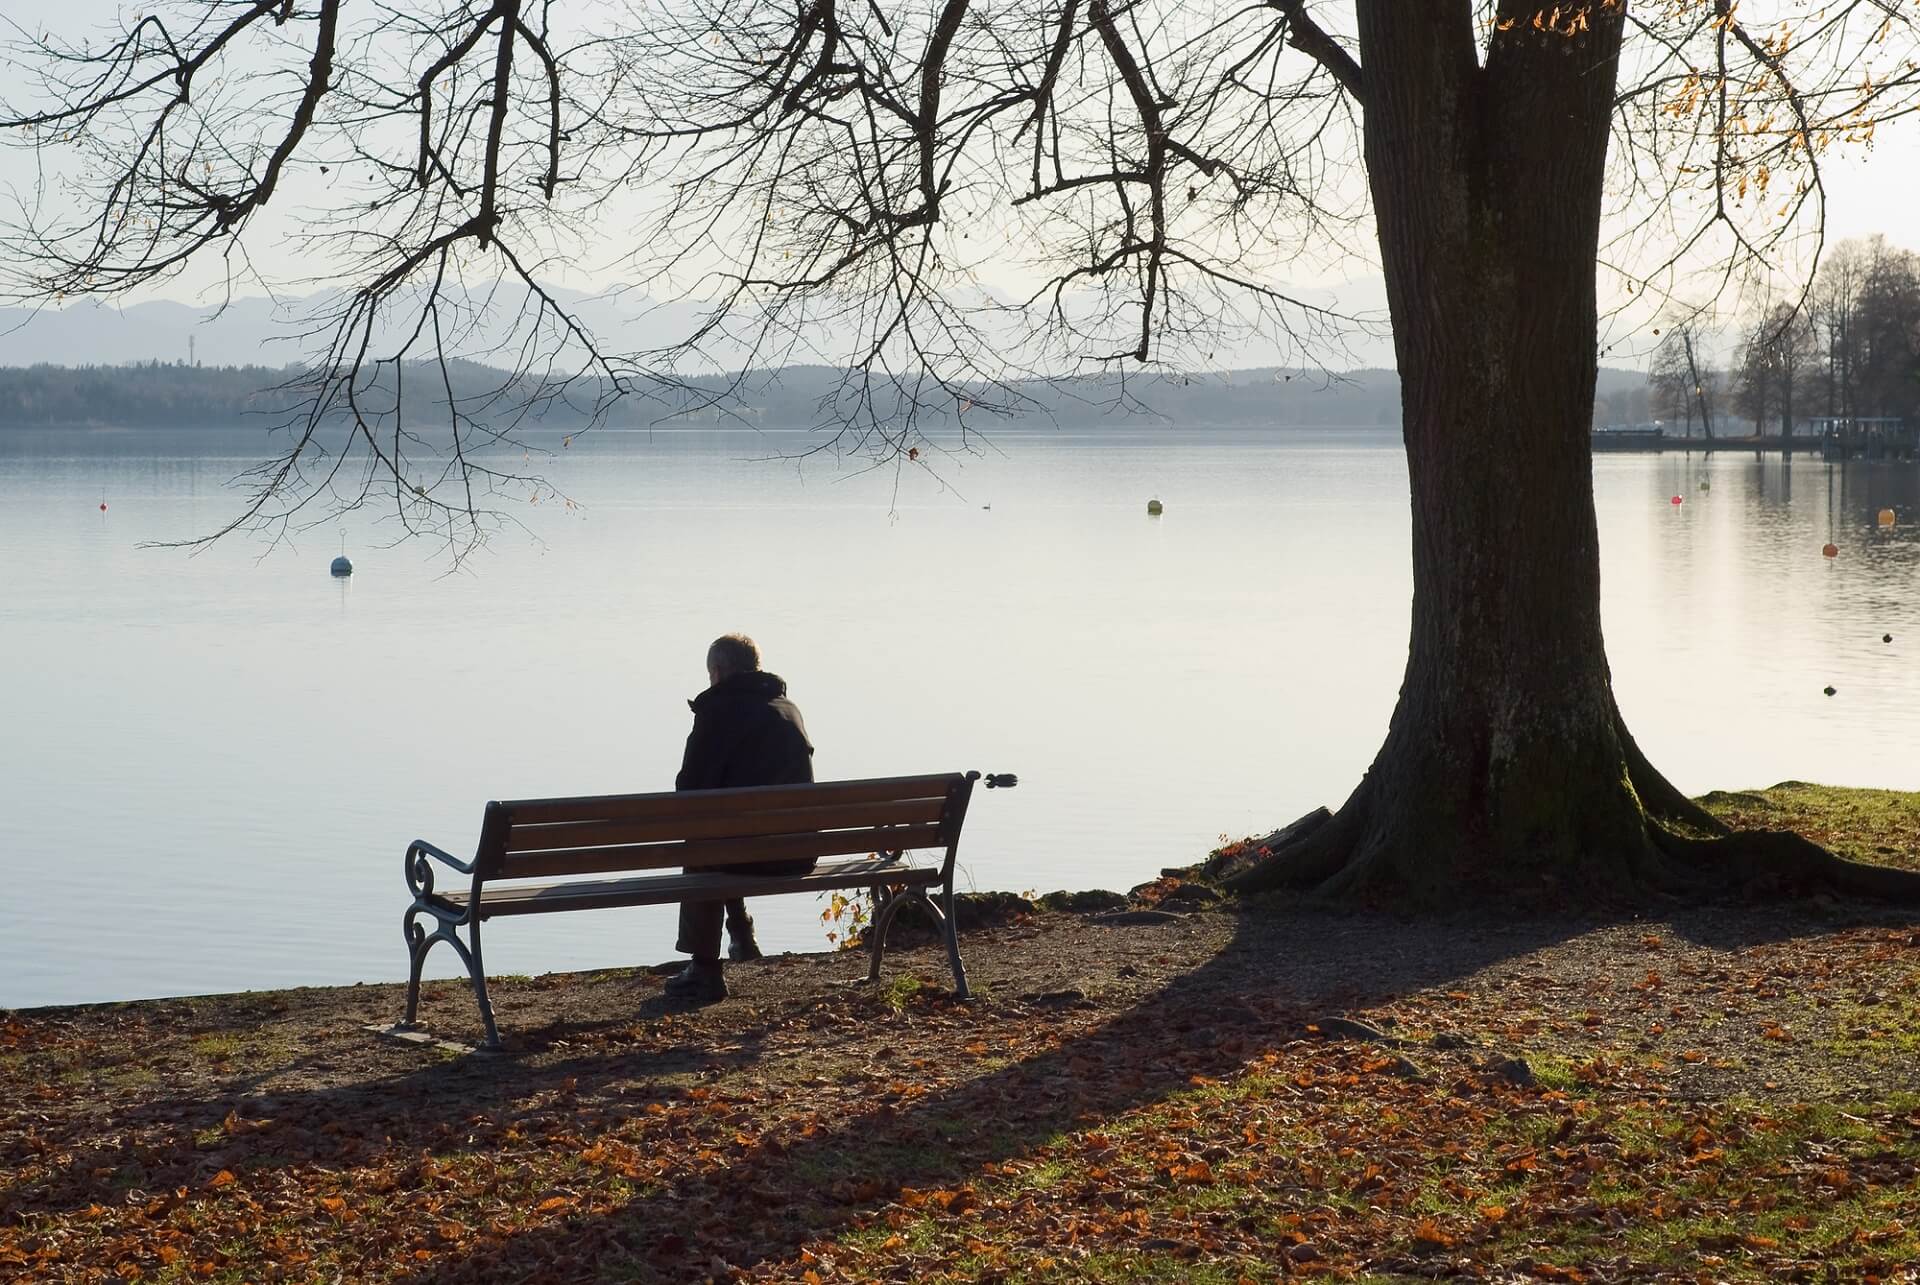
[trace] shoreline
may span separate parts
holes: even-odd
[[[1920,869],[1920,790],[1823,785],[1790,779],[1759,790],[1712,790],[1696,800],[1740,828],[1793,828],[1851,859]],[[1187,866],[1162,868],[1161,876],[1123,892],[1104,889],[1047,892],[1032,899],[1001,889],[959,893],[962,938],[1041,912],[1089,917],[1095,922],[1114,915],[1146,923],[1161,915],[1182,915],[1219,908],[1224,899],[1207,872],[1227,873],[1233,854],[1260,840],[1248,835]],[[236,991],[194,992],[148,997],[0,1007],[0,1016],[47,1017],[148,1005],[193,1004],[404,987],[404,978]],[[650,964],[626,964],[534,974],[501,975],[503,979],[659,973],[682,966],[685,959],[675,956]],[[933,943],[933,934],[919,919],[910,916],[896,925],[887,950]],[[864,959],[860,949],[843,946],[816,951],[785,951],[767,958],[786,960]],[[1602,925],[1618,918],[1602,914],[1539,917],[1552,923]],[[467,985],[462,977],[429,978],[425,985]],[[1880,833],[1873,827],[1891,827],[1891,833]]]

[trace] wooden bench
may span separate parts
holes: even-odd
[[[423,960],[436,942],[448,942],[467,965],[490,1047],[500,1047],[482,961],[480,923],[494,917],[856,888],[873,889],[869,981],[878,981],[886,932],[902,907],[913,901],[941,924],[958,997],[969,995],[954,919],[954,870],[958,841],[977,772],[793,785],[487,803],[475,857],[468,863],[421,839],[405,854],[405,878],[413,899],[402,921],[410,958],[404,1029],[415,1025]],[[812,872],[793,875],[729,874],[730,864],[808,858],[821,859]],[[436,867],[446,867],[470,881],[460,888],[436,888]],[[907,852],[944,847],[940,865],[914,864]],[[1014,785],[1014,776],[987,776],[988,787]]]

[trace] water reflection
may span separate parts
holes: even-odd
[[[1688,497],[1681,507],[1641,503],[1638,523],[1619,521],[1633,505],[1635,462],[1598,461],[1610,650],[1623,705],[1648,749],[1690,790],[1795,777],[1913,788],[1920,740],[1920,706],[1906,639],[1916,624],[1915,570],[1920,554],[1920,468],[1891,464],[1830,465],[1815,456],[1669,455],[1638,462],[1660,489]],[[1900,521],[1890,529],[1876,523],[1881,508],[1893,508]],[[1829,539],[1840,549],[1835,559],[1821,556]]]

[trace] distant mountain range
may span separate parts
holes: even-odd
[[[88,299],[60,308],[0,308],[0,366],[27,366],[43,363],[70,366],[115,366],[132,363],[197,362],[204,366],[289,366],[312,360],[323,346],[314,339],[313,321],[336,296],[319,294],[275,301],[262,296],[238,297],[223,307],[211,308],[164,300],[119,306]],[[617,348],[635,350],[659,346],[689,332],[695,324],[696,308],[682,304],[659,304],[635,292],[591,296],[555,288],[553,293]],[[472,296],[460,298],[454,312],[470,316],[485,311],[485,305]],[[502,307],[492,331],[504,334],[512,308]]]
[[[0,366],[28,366],[41,363],[74,366],[183,361],[209,366],[292,366],[316,359],[325,345],[315,324],[341,296],[333,291],[279,298],[237,297],[221,308],[168,301],[116,304],[86,299],[56,308],[0,308]],[[701,329],[710,319],[699,301],[655,298],[635,287],[612,285],[594,295],[551,285],[543,287],[611,352],[663,351]],[[750,320],[736,316],[725,329],[708,334],[701,347],[710,369],[841,361],[851,340],[831,307],[825,315],[781,324],[773,341],[757,350],[749,341]],[[467,326],[455,345],[466,358],[495,365],[512,364],[522,336],[524,286],[506,283],[455,288],[447,294],[441,320]],[[1217,368],[1247,368],[1295,362],[1297,351],[1272,339],[1241,335],[1204,354],[1204,365]],[[1381,333],[1351,334],[1341,362],[1357,366],[1391,364],[1391,345]],[[1011,302],[998,292],[976,291],[983,336],[1013,330],[1019,323],[1002,311]],[[1084,292],[1064,300],[1068,313],[1097,317],[1107,309],[1096,293]],[[1355,286],[1351,305],[1385,313],[1378,290]],[[1308,302],[1334,304],[1331,291],[1306,291]]]

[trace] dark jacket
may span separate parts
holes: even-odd
[[[695,717],[675,789],[690,790],[812,782],[812,749],[800,711],[786,696],[786,685],[779,676],[762,671],[735,674],[688,702]]]

